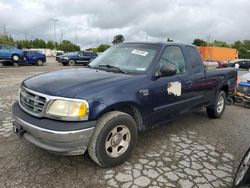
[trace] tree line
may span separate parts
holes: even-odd
[[[244,59],[250,59],[250,40],[236,41],[232,44],[230,44],[224,41],[221,41],[215,40],[211,42],[208,42],[202,39],[196,39],[193,41],[193,45],[200,46],[210,46],[223,47],[234,48],[238,50],[239,54],[239,58]]]
[[[64,40],[60,43],[56,43],[50,40],[48,41],[44,41],[43,39],[27,40],[28,39],[22,40],[14,40],[11,36],[0,36],[0,43],[5,44],[16,45],[20,47],[21,48],[44,48],[61,50],[65,52],[80,51],[80,46],[77,45],[68,40]],[[239,52],[239,58],[246,59],[250,59],[250,40],[236,41],[232,44],[230,44],[224,41],[215,40],[211,42],[206,41],[202,39],[196,39],[195,38],[192,44],[198,46],[209,46],[224,47],[228,47],[237,49]],[[103,52],[111,46],[108,44],[101,44],[95,48],[90,48],[85,50],[87,50],[95,52]],[[125,37],[123,35],[119,34],[119,35],[114,36],[112,43],[113,45],[124,42],[125,41]],[[166,42],[173,42],[173,40],[168,38]]]
[[[63,40],[63,41],[59,43],[49,40],[50,41],[45,41],[42,39],[26,40],[28,39],[20,40],[15,40],[10,36],[0,36],[0,42],[1,44],[5,44],[14,45],[20,48],[28,48],[26,49],[33,48],[44,48],[61,50],[67,52],[80,51],[80,46],[74,44],[68,40]]]

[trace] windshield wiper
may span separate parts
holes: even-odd
[[[114,69],[119,72],[122,73],[126,74],[128,72],[124,70],[123,70],[118,67],[110,65],[106,64],[108,65],[99,65],[99,67],[102,67],[110,69]]]

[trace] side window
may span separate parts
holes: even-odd
[[[170,46],[166,48],[163,53],[160,60],[160,66],[167,63],[171,64],[175,66],[177,70],[177,74],[183,74],[186,70],[186,66],[183,54],[180,48],[181,47],[175,46]]]
[[[198,73],[202,71],[203,69],[202,61],[200,55],[198,51],[195,47],[187,46],[189,47],[186,47],[188,54],[189,61],[191,65],[191,67],[194,73]]]
[[[90,57],[91,56],[91,52],[84,52],[84,56],[86,56]]]
[[[80,57],[83,57],[84,55],[84,53],[83,52],[79,52],[77,55]]]

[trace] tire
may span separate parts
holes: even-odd
[[[250,101],[246,101],[244,104],[245,109],[246,108],[250,108]]]
[[[68,63],[70,66],[74,66],[76,62],[74,61],[76,60],[70,59],[68,62]]]
[[[250,183],[250,147],[248,150],[241,161],[241,162],[237,170],[233,183],[233,187],[236,188],[237,188],[249,185]]]
[[[227,106],[228,105],[232,105],[234,102],[232,98],[230,97],[228,97],[226,101]]]
[[[216,99],[215,102],[212,106],[208,106],[207,109],[207,113],[210,118],[220,118],[223,114],[225,109],[226,99],[226,95],[224,91],[218,91],[220,92],[216,95]]]
[[[43,65],[43,61],[39,59],[38,61],[37,59],[36,65],[38,66],[42,66]]]
[[[16,67],[20,65],[19,64],[18,62],[13,62],[12,65]]]
[[[13,54],[11,58],[12,60],[13,61],[18,62],[20,60],[20,56],[16,54]]]
[[[113,167],[121,164],[128,159],[137,141],[138,133],[137,126],[135,120],[129,115],[125,113],[118,111],[113,111],[105,114],[100,118],[98,119],[95,130],[90,140],[88,147],[88,152],[91,158],[98,164],[103,167]]]

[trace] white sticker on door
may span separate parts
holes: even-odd
[[[181,83],[176,81],[174,82],[169,82],[167,86],[167,91],[169,96],[170,95],[181,96]]]

